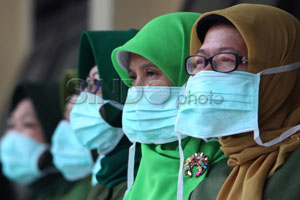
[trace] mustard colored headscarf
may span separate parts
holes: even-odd
[[[295,17],[284,11],[274,7],[262,5],[246,4],[241,4],[228,8],[206,13],[200,17],[194,25],[191,36],[191,54],[195,54],[201,46],[200,38],[204,28],[202,23],[206,17],[213,15],[222,16],[231,22],[241,34],[248,48],[248,59],[249,57],[248,71],[252,73],[257,73],[265,69],[289,64],[300,61],[300,23]],[[299,132],[279,144],[269,147],[258,146],[253,139],[253,132],[238,135],[219,138],[221,144],[221,148],[229,158],[228,165],[234,168],[227,178],[218,195],[218,200],[231,200],[235,199],[244,200],[262,199],[264,184],[266,179],[274,174],[275,170],[283,164],[291,152],[295,151],[300,145]],[[260,84],[259,109],[259,122],[260,134],[263,142],[269,141],[279,136],[286,130],[296,125],[300,124],[300,69],[288,72],[271,75],[262,75]]]

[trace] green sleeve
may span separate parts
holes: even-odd
[[[63,194],[59,195],[52,199],[54,200],[82,200],[86,199],[89,192],[91,188],[91,178],[89,177],[86,178],[79,181],[75,184],[74,185],[69,191]]]
[[[113,188],[109,189],[104,185],[98,184],[96,186],[92,188],[88,195],[87,200],[122,200],[124,196],[125,192],[127,188],[127,182],[125,181],[122,182],[114,186]]]

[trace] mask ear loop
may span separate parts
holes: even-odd
[[[300,124],[296,125],[282,133],[280,136],[268,142],[264,143],[262,141],[260,137],[260,132],[258,128],[255,130],[254,131],[254,139],[257,144],[261,146],[269,147],[273,145],[277,144],[281,142],[287,138],[291,136],[300,130]],[[290,64],[288,65],[271,68],[264,70],[258,73],[259,76],[264,75],[280,73],[295,70],[300,68],[300,62],[295,62],[297,63]]]
[[[176,126],[177,122],[178,124],[178,119],[180,114],[178,112],[178,114],[175,121],[175,130],[177,134],[178,145],[179,149],[180,162],[179,167],[178,181],[177,190],[177,200],[182,200],[183,198],[183,171],[184,159],[184,155],[181,142],[181,135],[179,131],[177,131]],[[185,94],[185,91],[187,84],[186,82],[183,86],[183,90],[180,93],[180,95]],[[180,105],[179,98],[177,98],[177,107],[178,111],[180,109]]]
[[[181,135],[178,130],[177,132],[178,144],[179,148],[180,162],[178,178],[177,195],[177,200],[182,200],[183,198],[183,169],[184,159],[184,155],[183,150],[181,144]]]
[[[268,142],[264,143],[262,141],[260,137],[260,133],[259,130],[255,130],[254,133],[254,139],[257,144],[263,146],[268,147],[272,146],[281,142],[287,138],[291,136],[300,130],[300,124],[299,124],[295,126],[282,133],[280,136]]]
[[[123,110],[124,105],[118,102],[113,100],[109,100],[108,103],[116,108],[120,110]]]
[[[136,144],[135,142],[130,146],[129,151],[128,161],[127,178],[127,189],[125,193],[125,197],[127,194],[130,190],[131,189],[134,182],[134,170],[135,158]]]

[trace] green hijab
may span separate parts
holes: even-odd
[[[181,48],[189,46],[190,30],[193,23],[200,14],[194,13],[174,13],[161,16],[152,20],[144,26],[142,30],[131,40],[124,45],[115,49],[112,54],[112,61],[118,73],[127,86],[131,86],[131,81],[127,72],[130,56],[130,52],[138,54],[149,60],[154,64],[159,67],[173,84],[175,86],[182,86],[187,81],[188,77],[185,71],[185,59],[189,54],[189,48]]]
[[[196,13],[188,13],[181,12],[164,15],[156,18],[147,23],[141,31],[132,39],[122,46],[115,49],[112,54],[112,59],[114,66],[122,79],[127,79],[125,83],[130,86],[131,82],[127,73],[130,52],[138,54],[148,59],[167,75],[170,81],[176,86],[181,86],[186,82],[188,77],[185,71],[185,59],[189,54],[189,48],[190,34],[193,24],[200,15]],[[177,185],[180,160],[178,142],[173,142],[161,145],[147,144],[142,144],[142,158],[136,179],[131,189],[125,197],[125,199],[161,199],[165,200],[176,199],[177,195]],[[188,137],[182,141],[182,145],[185,159],[198,152],[204,152],[209,158],[209,164],[213,164],[223,158],[223,154],[217,142],[209,143],[205,143],[200,139]],[[194,177],[190,178],[184,175],[184,199],[188,199],[189,195],[204,178],[206,173],[198,178]],[[194,175],[196,170],[194,167]]]
[[[102,91],[103,99],[112,100],[122,104],[125,102],[128,89],[120,79],[111,62],[111,51],[118,46],[122,45],[136,34],[138,30],[129,30],[127,31],[84,31],[81,36],[79,53],[78,78],[85,80],[88,75],[91,68],[97,64],[100,81]],[[104,185],[108,188],[112,188],[117,184],[127,179],[127,171],[128,149],[131,144],[127,138],[123,137],[115,149],[104,157],[101,161],[101,169],[97,174],[98,183]],[[109,104],[104,105],[106,121],[115,127],[121,127],[122,117],[122,111]],[[136,158],[136,165],[138,166],[140,159],[140,154]],[[140,146],[138,150],[140,152]]]

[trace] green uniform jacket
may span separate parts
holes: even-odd
[[[264,188],[263,197],[264,200],[299,200],[300,198],[300,148],[299,148],[291,154],[286,161],[271,177],[266,180]],[[197,200],[201,199],[206,200],[216,200],[218,193],[226,179],[230,173],[232,168],[227,165],[227,159],[223,159],[211,167],[209,173],[206,177],[197,187],[190,196],[189,200]]]
[[[98,184],[91,190],[87,199],[94,200],[122,200],[124,196],[125,192],[127,188],[127,183],[128,182],[124,181],[119,183],[113,188],[109,189],[104,185]]]
[[[75,181],[73,182],[67,181],[63,178],[61,174],[57,173],[58,174],[51,174],[49,175],[39,179],[29,186],[29,200],[84,200],[86,197],[90,189],[91,185],[90,181],[90,177],[79,181]]]

